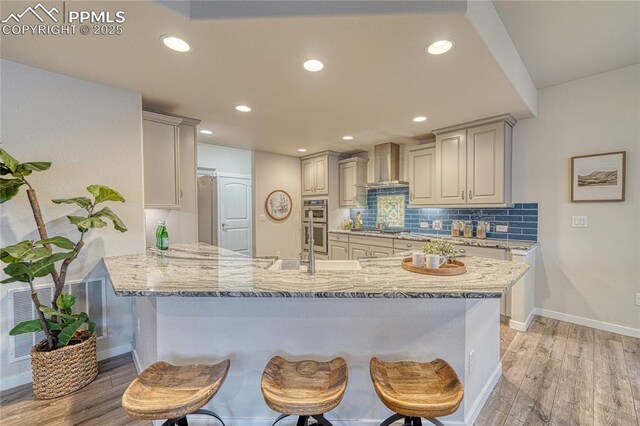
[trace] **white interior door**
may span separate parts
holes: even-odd
[[[218,176],[218,208],[220,221],[219,226],[219,236],[220,246],[227,249],[252,256],[252,198],[251,179],[247,178],[232,177]]]

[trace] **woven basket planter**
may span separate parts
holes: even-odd
[[[42,351],[48,346],[45,339],[31,348],[31,362],[33,377],[33,391],[36,398],[41,399],[50,399],[69,394],[91,383],[97,375],[98,370],[96,342],[96,335],[83,330],[75,334],[74,339],[82,340],[81,343],[70,345],[50,351]]]

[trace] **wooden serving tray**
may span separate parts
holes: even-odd
[[[451,261],[453,262],[446,263],[437,269],[432,269],[424,267],[418,267],[413,265],[411,256],[402,260],[402,268],[411,272],[429,275],[446,276],[452,276],[464,274],[467,270],[466,271],[466,266],[463,262],[456,260]]]

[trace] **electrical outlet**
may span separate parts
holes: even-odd
[[[266,222],[266,215],[264,214],[259,214],[259,222]]]
[[[640,307],[640,293],[636,293],[635,296],[635,305],[639,307]]]
[[[420,228],[423,228],[428,229],[429,227],[429,223],[427,222],[420,222]]]
[[[587,228],[588,226],[588,217],[586,216],[572,216],[572,227],[577,228]]]
[[[469,373],[471,376],[473,369],[474,371],[474,359],[475,361],[474,355],[474,351],[476,350],[471,350],[468,357],[469,361],[468,363],[469,367]]]
[[[435,230],[441,230],[442,228],[442,221],[440,220],[434,220],[432,223],[434,231]]]
[[[505,233],[508,232],[508,226],[506,225],[496,225],[496,232],[501,232]]]

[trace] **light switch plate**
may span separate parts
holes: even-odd
[[[506,225],[496,225],[496,232],[501,232],[505,233],[508,232],[508,226]]]
[[[428,229],[429,227],[429,223],[427,222],[420,222],[420,228],[424,228]]]
[[[636,293],[635,296],[635,305],[639,307],[640,307],[640,293]]]
[[[266,222],[266,215],[264,214],[259,214],[259,222]]]
[[[587,228],[588,226],[588,217],[586,216],[572,216],[572,227],[577,228]]]

